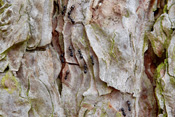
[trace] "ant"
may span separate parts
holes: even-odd
[[[64,15],[66,10],[66,6],[63,6],[62,15]]]
[[[64,54],[61,54],[61,62],[64,63]]]
[[[87,71],[87,65],[85,63],[84,68],[84,72],[86,75]]]
[[[121,107],[121,109],[123,116],[126,116],[126,114],[123,107],[122,109]]]
[[[68,70],[66,71],[65,80],[66,80],[68,76],[69,72]]]
[[[73,4],[71,7],[71,11],[72,13],[72,9],[73,11],[75,7]]]
[[[83,56],[80,49],[79,48],[78,52],[80,55],[80,59],[84,58],[83,57]]]
[[[131,102],[129,101],[127,101],[128,106],[128,110],[131,111]]]
[[[73,25],[75,22],[71,17],[71,14],[75,7],[76,6],[72,5],[69,12],[68,13],[68,17],[71,21]]]
[[[72,46],[69,46],[70,54],[71,57],[73,57],[73,55]]]
[[[92,64],[93,66],[94,64],[94,60],[93,55],[90,56]]]

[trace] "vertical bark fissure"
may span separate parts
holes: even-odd
[[[157,75],[156,77],[157,72],[156,70],[161,63],[164,63],[167,58],[167,48],[163,49],[162,52],[161,57],[158,57],[154,51],[153,48],[152,44],[150,40],[148,40],[148,49],[145,51],[144,56],[144,62],[145,72],[152,85],[154,94],[154,97],[156,105],[155,110],[156,108],[156,116],[158,116],[160,114],[165,114],[159,109],[158,98],[156,96],[156,91],[157,83],[156,85],[157,79]],[[157,3],[157,10],[154,11],[154,20],[156,21],[163,13],[164,8],[166,7],[165,5],[167,4],[165,0],[161,0],[163,1],[158,0]],[[151,0],[149,7],[150,8],[148,9],[152,9],[155,4],[155,0]],[[165,33],[163,29],[163,32],[166,36],[168,38],[169,38],[168,35],[166,35],[166,31]],[[154,29],[152,25],[151,31],[155,30]],[[148,12],[148,14],[150,14],[150,10]]]

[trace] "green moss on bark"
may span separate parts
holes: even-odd
[[[15,79],[15,75],[14,77],[11,72],[7,72],[5,76],[2,78],[1,83],[3,87],[7,92],[11,94],[16,90],[17,90],[17,89],[19,85],[19,84],[16,78]]]

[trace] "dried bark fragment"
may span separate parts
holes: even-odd
[[[8,1],[10,2],[5,1],[4,5],[0,8],[3,9],[1,14],[0,15],[1,17],[0,22],[1,27],[0,28],[1,32],[0,35],[0,44],[1,42],[0,50],[0,54],[1,54],[9,48],[15,44],[22,42],[28,39],[29,31],[28,19],[28,15],[25,12],[25,10],[27,3],[26,1],[16,0],[18,1]]]
[[[18,71],[21,64],[21,62],[23,55],[24,54],[26,50],[27,44],[25,41],[23,44],[19,44],[15,45],[11,48],[10,49],[7,53],[8,63],[9,61],[9,67],[11,71]]]

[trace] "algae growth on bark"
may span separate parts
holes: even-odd
[[[175,117],[175,34],[174,30],[175,26],[175,0],[0,0],[0,117],[95,117],[120,117],[124,116],[131,117]]]

